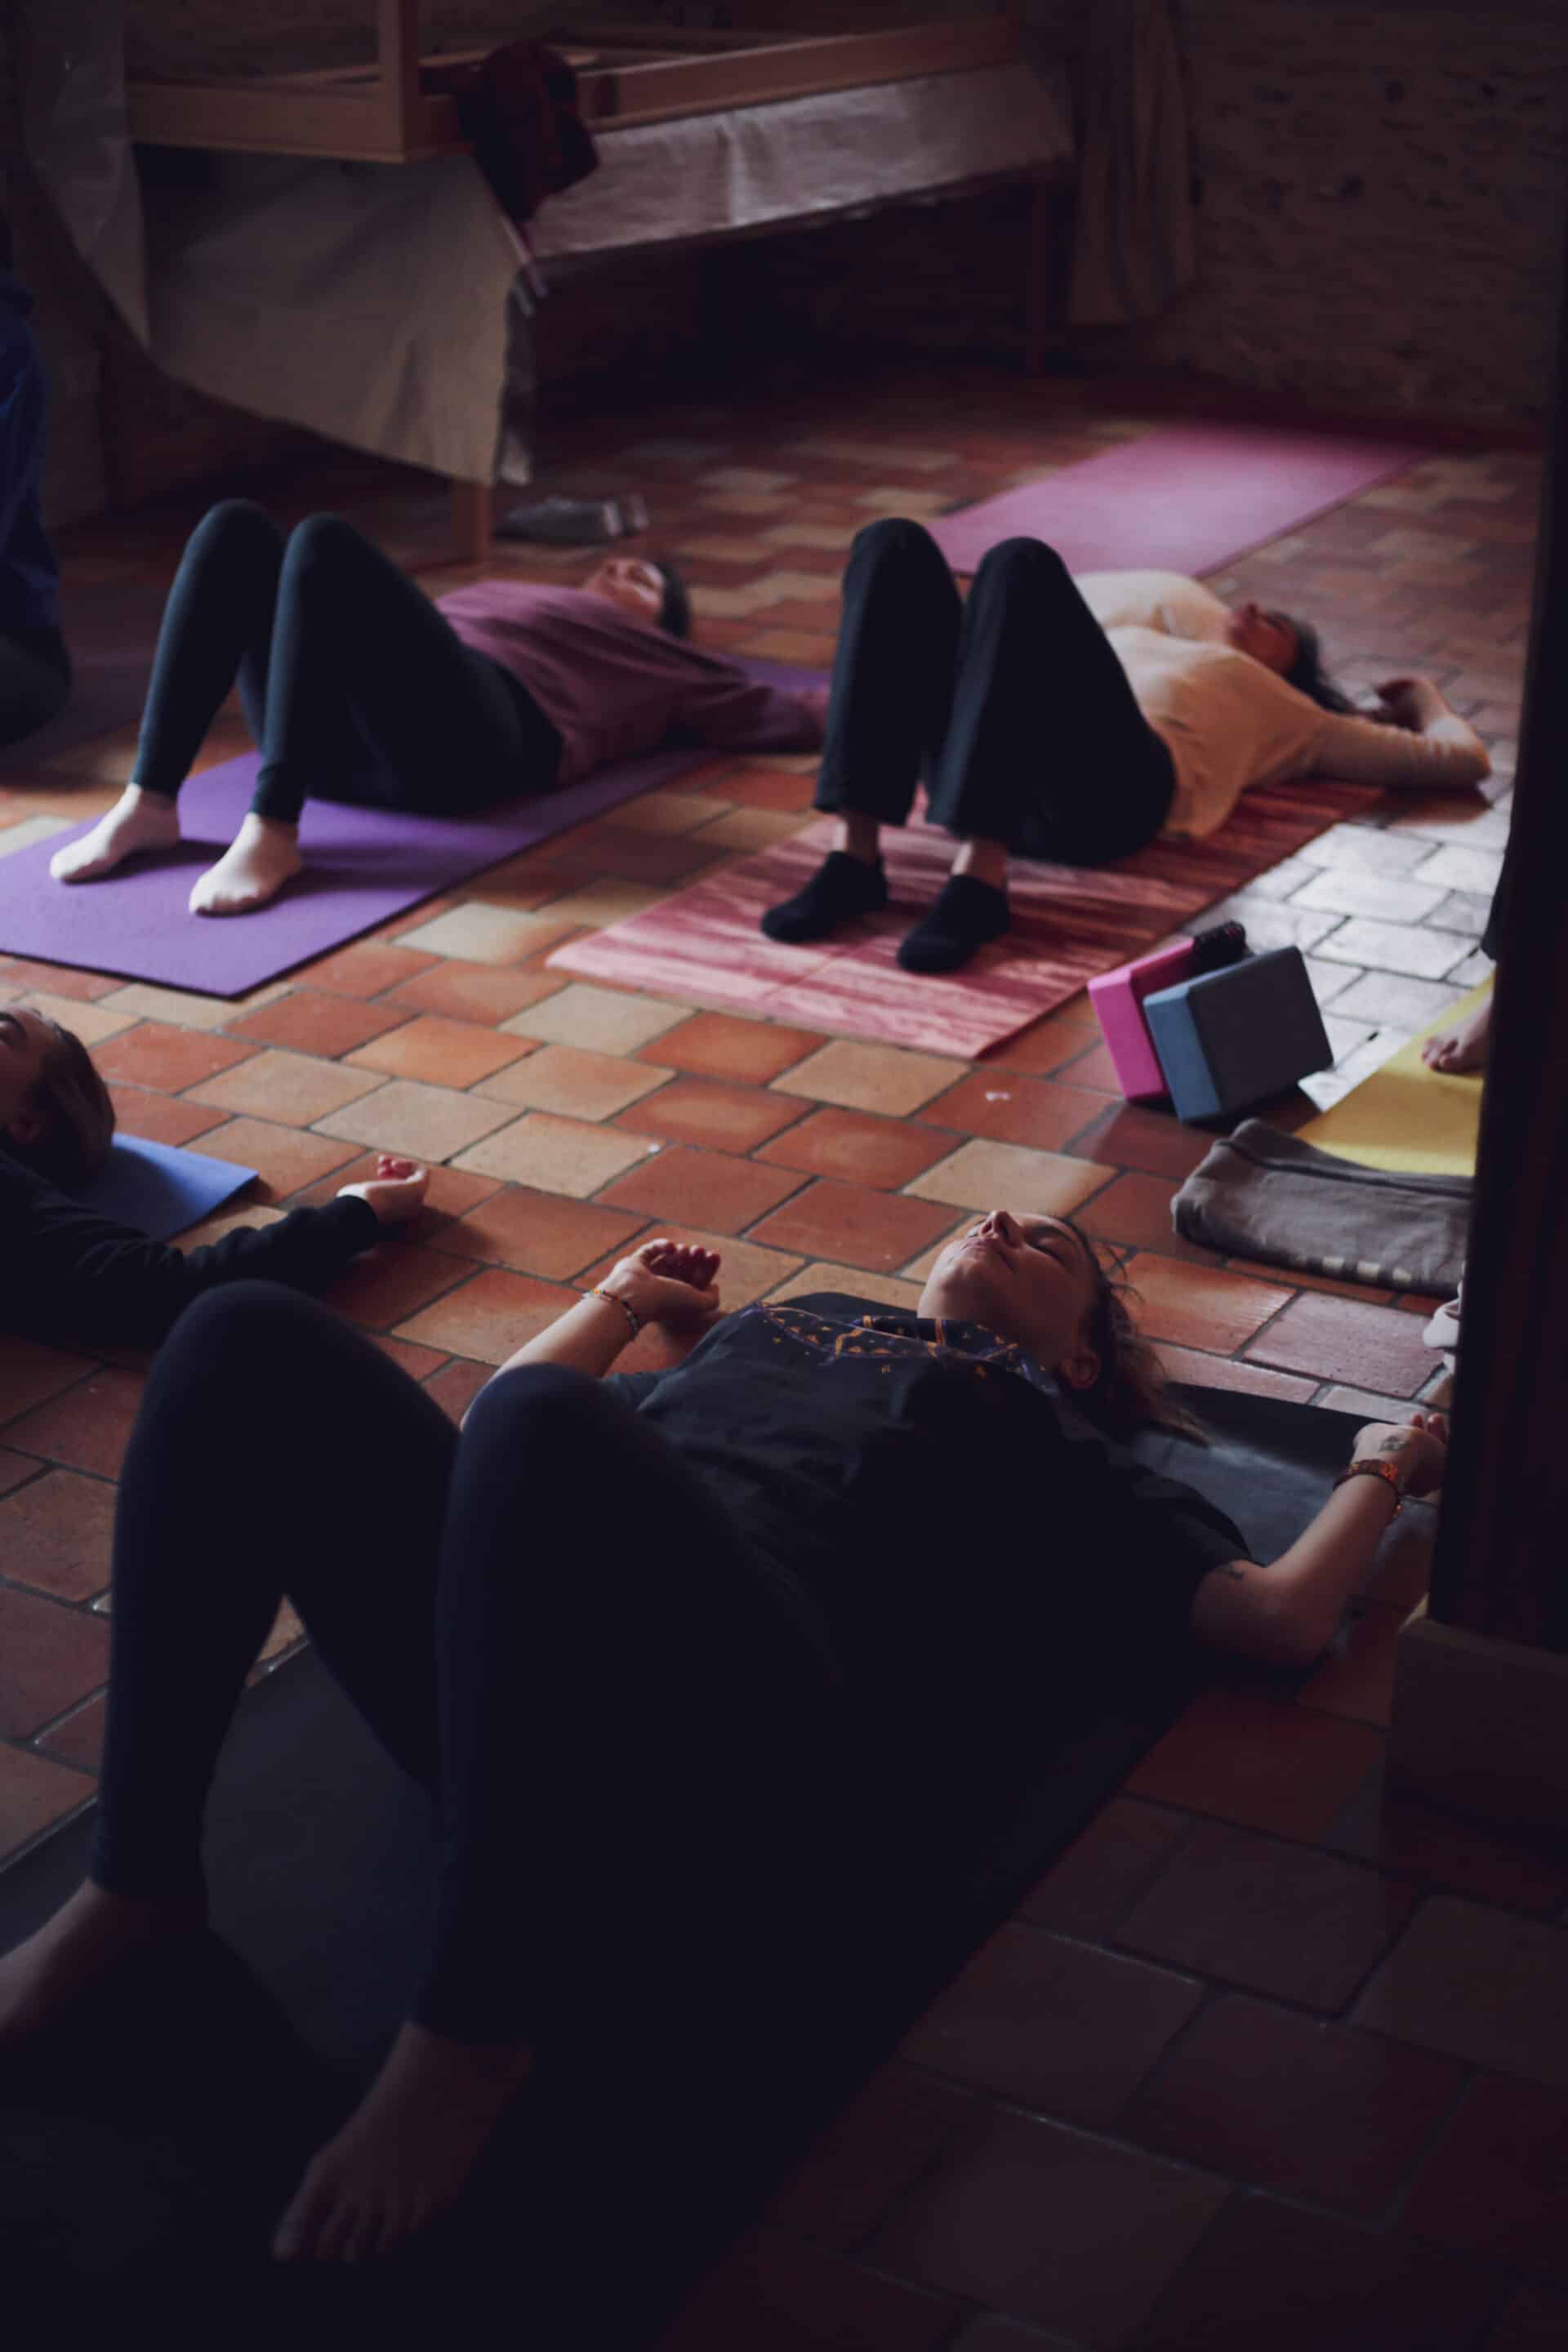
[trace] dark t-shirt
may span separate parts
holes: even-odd
[[[1206,1572],[1247,1552],[1245,1539],[1221,1510],[1185,1486],[1152,1473],[1089,1427],[1028,1357],[978,1326],[878,1312],[855,1300],[826,1294],[805,1301],[752,1307],[723,1320],[677,1370],[610,1381],[695,1467],[749,1543],[809,1589],[833,1633],[850,1686],[918,1713],[942,1700],[1065,1702],[1089,1679],[1103,1691],[1131,1684],[1185,1652],[1193,1595]]]

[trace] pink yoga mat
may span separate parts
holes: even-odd
[[[799,949],[773,943],[756,929],[762,910],[799,888],[831,845],[834,827],[823,821],[618,924],[563,946],[549,964],[582,975],[879,1043],[914,1047],[970,1061],[1250,880],[1366,803],[1363,788],[1319,781],[1249,794],[1219,834],[1202,843],[1158,842],[1117,867],[1101,871],[1020,862],[1012,877],[1013,929],[957,975],[939,980],[905,973],[895,961],[896,944],[938,893],[952,861],[952,837],[922,822],[883,836],[890,894],[889,909],[821,946]]]
[[[1430,452],[1417,445],[1384,439],[1289,432],[1261,427],[1191,425],[1163,428],[933,521],[929,527],[954,571],[972,573],[989,549],[1013,536],[1029,536],[1052,544],[1071,572],[1159,569],[1200,576],[1409,467]]]
[[[231,840],[250,801],[258,761],[253,753],[192,778],[180,795],[184,840],[178,851],[89,885],[62,886],[47,873],[51,856],[74,835],[61,834],[0,859],[0,951],[223,997],[239,996],[376,927],[426,898],[575,824],[712,762],[721,754],[689,746],[621,763],[553,793],[460,818],[413,816],[319,800],[308,803],[300,831],[308,870],[272,904],[245,917],[216,919],[190,916],[186,904],[193,881]],[[752,676],[785,689],[821,683],[820,674],[753,660],[742,665]]]

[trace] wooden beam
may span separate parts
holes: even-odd
[[[378,0],[377,26],[377,101],[387,146],[401,154],[410,147],[420,98],[419,0]]]

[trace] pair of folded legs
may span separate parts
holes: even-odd
[[[232,499],[212,509],[191,536],[167,601],[141,728],[134,782],[96,828],[56,855],[50,869],[58,881],[86,882],[112,870],[132,853],[170,848],[180,839],[176,799],[222,702],[236,685],[261,762],[250,810],[231,848],[193,887],[193,913],[237,914],[267,901],[301,868],[297,827],[308,795],[418,813],[457,815],[552,788],[561,759],[562,738],[520,683],[496,662],[465,646],[421,589],[344,519],[314,515],[286,535],[258,506]]]
[[[459,1436],[439,1407],[362,1335],[311,1300],[261,1284],[235,1286],[194,1305],[159,1354],[125,1462],[117,1513],[109,1721],[89,1881],[47,1928],[0,1962],[0,2049],[39,2032],[126,1953],[203,1926],[203,1811],[218,1750],[281,1598],[291,1598],[325,1664],[393,1758],[434,1797],[443,1858],[428,1970],[410,2017],[368,2097],[309,2169],[276,2241],[280,2256],[354,2257],[392,2245],[451,2200],[540,2048],[556,2055],[678,2045],[697,2029],[738,2032],[758,1979],[800,1968],[816,1928],[809,1892],[829,1887],[834,1827],[847,1812],[837,1666],[811,1601],[783,1571],[752,1556],[693,1467],[641,1417],[600,1384],[554,1365],[504,1373],[478,1399]]]
[[[882,825],[906,824],[923,779],[930,817],[961,843],[949,884],[898,951],[906,970],[951,971],[1009,927],[1005,879],[1008,856],[1091,867],[1129,856],[1157,835],[1168,814],[1175,784],[1169,751],[1143,717],[1120,661],[1057,552],[1040,541],[1014,538],[985,555],[965,602],[931,533],[910,520],[887,519],[858,534],[845,574],[843,614],[815,806],[840,819],[837,845],[805,888],[762,918],[765,934],[788,944],[816,940],[887,902],[879,842]]]

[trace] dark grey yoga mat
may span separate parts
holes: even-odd
[[[1247,1119],[1215,1145],[1174,1196],[1171,1209],[1175,1230],[1184,1238],[1218,1252],[1382,1287],[1452,1297],[1464,1266],[1475,1188],[1469,1177],[1392,1171],[1344,1160],[1258,1119]]]
[[[616,764],[555,792],[458,819],[411,815],[318,799],[307,803],[300,831],[308,870],[269,906],[237,919],[193,918],[186,908],[191,885],[231,841],[249,804],[258,761],[254,753],[225,763],[190,780],[180,796],[184,839],[177,850],[89,885],[63,886],[49,877],[49,860],[74,835],[58,835],[0,860],[0,951],[222,997],[237,997],[538,843],[722,758],[710,748],[685,745]],[[758,660],[739,664],[750,677],[786,690],[821,684],[821,674]]]
[[[54,2318],[133,2294],[177,2294],[184,2311],[258,2329],[442,2324],[455,2340],[500,2297],[517,2337],[586,2352],[643,2345],[833,2113],[1121,1782],[1187,1696],[1186,1670],[1049,1736],[963,1822],[963,1865],[873,1892],[863,1921],[833,1923],[837,1972],[831,2009],[801,2003],[795,1983],[754,1988],[752,2032],[686,2032],[675,2049],[608,2047],[600,2078],[540,2084],[452,2222],[398,2262],[349,2273],[279,2273],[263,2254],[267,2231],[305,2157],[341,2113],[396,2023],[416,1975],[428,1916],[432,1845],[426,1803],[383,1755],[310,1652],[249,1690],[218,1772],[207,1841],[216,1925],[238,1960],[216,1943],[190,1964],[134,1978],[79,2020],[46,2063],[0,2072],[0,2271],[13,2315],[32,2293]],[[1208,1451],[1163,1436],[1140,1441],[1139,1454],[1221,1503],[1266,1558],[1285,1547],[1323,1499],[1356,1425],[1352,1418],[1248,1394],[1183,1390],[1216,1440]],[[83,1815],[0,1874],[0,1949],[45,1918],[79,1879],[91,1827]],[[905,1825],[923,1862],[931,1853],[923,1822]],[[626,1965],[636,1968],[636,1921],[628,1921]]]

